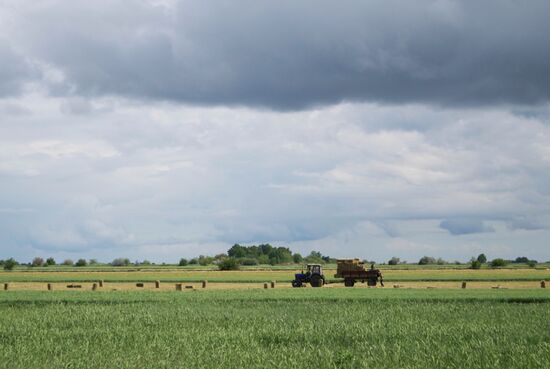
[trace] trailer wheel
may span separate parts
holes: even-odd
[[[322,287],[324,283],[322,282],[324,282],[321,276],[317,275],[313,275],[311,278],[310,283],[312,287]]]
[[[355,282],[356,281],[352,278],[345,278],[344,282],[344,286],[347,287],[353,287]]]

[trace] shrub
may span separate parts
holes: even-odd
[[[184,258],[181,258],[178,265],[180,266],[184,266],[188,265],[188,260]]]
[[[16,260],[12,258],[8,259],[3,262],[3,266],[4,270],[13,270],[14,267],[18,264]]]
[[[496,258],[491,261],[490,266],[493,268],[499,267],[503,267],[507,265],[507,261],[501,258]]]
[[[438,258],[436,262],[439,265],[443,265],[447,264],[447,261],[443,260],[445,259],[439,258]]]
[[[239,264],[236,258],[229,257],[220,261],[218,265],[219,270],[238,270],[239,268]]]
[[[87,261],[84,259],[78,259],[75,265],[75,266],[80,267],[85,266],[87,265]]]
[[[534,268],[537,264],[537,261],[533,260],[530,260],[527,264],[530,268]]]
[[[293,262],[299,264],[297,263],[301,263],[303,262],[303,258],[301,254],[297,253],[295,253],[294,255],[293,253],[292,259],[293,257]]]
[[[70,259],[66,259],[63,261],[63,265],[72,266],[74,264],[72,260]]]
[[[32,262],[31,265],[34,267],[39,267],[44,265],[44,259],[40,257],[35,257]]]
[[[191,258],[193,259],[189,260],[189,264],[191,265],[195,265],[199,263],[198,262],[197,258]]]
[[[480,269],[482,264],[479,260],[475,259],[477,260],[472,260],[470,263],[470,268],[473,269]]]
[[[50,266],[52,265],[56,265],[55,259],[51,257],[50,257],[46,259],[46,265]]]
[[[96,265],[100,263],[96,260],[98,259],[91,259],[88,261],[88,265]]]

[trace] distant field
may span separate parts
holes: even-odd
[[[46,267],[39,270],[33,269],[26,271],[19,270],[8,272],[0,271],[0,282],[79,282],[103,280],[110,282],[134,282],[159,280],[165,282],[198,282],[204,280],[215,282],[238,283],[249,283],[262,282],[274,280],[280,282],[290,282],[299,269],[289,270],[273,269],[275,270],[262,269],[235,271],[174,269],[162,269],[154,270],[146,269],[133,271],[122,269],[116,271],[112,269],[95,271],[74,269],[67,271],[48,270]],[[384,279],[389,283],[411,281],[443,281],[531,281],[550,280],[550,269],[536,268],[538,269],[482,269],[478,270],[464,269],[383,269]],[[325,269],[325,273],[330,281],[334,281],[335,269]]]
[[[388,289],[307,289],[173,292],[81,292],[0,292],[0,368],[261,368],[446,368],[550,368],[550,290],[410,290]]]

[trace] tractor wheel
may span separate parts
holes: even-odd
[[[310,283],[312,287],[322,287],[324,283],[324,282],[321,276],[317,275],[313,275],[311,278]]]
[[[344,281],[344,286],[347,287],[353,287],[355,282],[354,279],[350,278],[346,278]]]
[[[302,282],[297,280],[293,280],[295,281],[292,281],[292,287],[296,288],[301,287],[302,287]]]

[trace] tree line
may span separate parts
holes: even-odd
[[[275,246],[264,244],[247,246],[235,244],[228,249],[226,253],[218,254],[214,256],[201,255],[190,259],[181,258],[178,264],[179,266],[196,265],[204,266],[211,265],[216,265],[223,270],[232,270],[237,269],[241,266],[299,264],[303,263],[318,264],[335,263],[337,259],[324,255],[318,251],[311,251],[305,258],[299,253],[294,253],[287,247]],[[94,259],[88,260],[81,258],[75,262],[71,259],[66,259],[58,264],[55,259],[51,257],[44,259],[36,256],[30,263],[19,263],[14,259],[0,260],[0,265],[6,270],[11,270],[17,265],[26,265],[32,267],[45,267],[59,265],[82,267],[92,265],[128,266],[133,265],[137,266],[156,265],[147,260],[131,262],[129,258],[117,258],[109,263],[101,263]],[[470,268],[479,269],[484,265],[491,267],[502,267],[512,264],[522,263],[534,268],[538,262],[521,255],[513,260],[498,258],[489,261],[484,253],[472,258],[468,262]],[[410,264],[427,265],[464,264],[458,261],[450,262],[443,259],[429,256],[423,256],[415,263],[409,263],[397,257],[393,257],[387,261],[388,265]],[[369,265],[375,261],[362,260]]]

